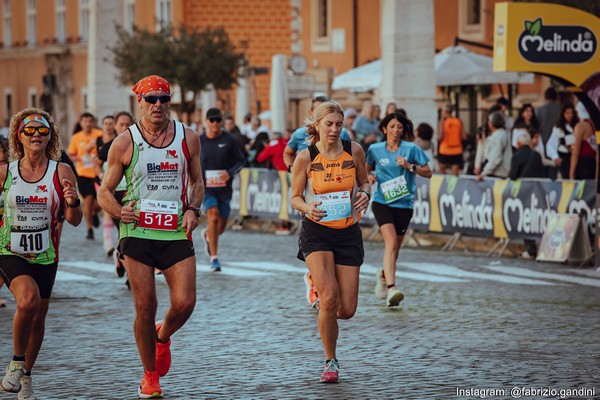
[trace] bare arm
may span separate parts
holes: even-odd
[[[290,148],[290,147],[286,145],[286,146],[283,153],[283,158],[285,163],[287,167],[291,166],[294,162],[296,155],[295,151]]]
[[[58,173],[64,196],[64,212],[65,218],[72,226],[78,226],[82,220],[83,214],[81,206],[71,207],[78,199],[77,185],[75,176],[69,165],[62,163],[58,163]]]
[[[98,192],[98,201],[103,210],[110,214],[112,217],[120,219],[125,223],[130,223],[134,221],[132,205],[126,205],[125,215],[121,215],[125,206],[121,206],[114,197],[114,193],[123,176],[125,167],[132,156],[132,140],[130,134],[126,132],[117,137],[114,141],[109,151],[107,163],[107,168],[104,175],[101,186]]]
[[[202,178],[200,158],[201,151],[200,153],[201,146],[198,134],[193,130],[189,128],[185,128],[185,138],[188,148],[190,156],[189,165],[189,193],[189,207],[200,208],[204,195],[204,183]],[[184,212],[182,222],[182,228],[186,229],[188,237],[194,229],[198,226],[198,219],[196,216],[195,212],[188,212],[189,208]]]
[[[355,197],[356,199],[354,206],[358,213],[366,210],[368,206],[371,194],[371,185],[368,176],[365,155],[361,145],[355,142],[352,142],[352,154],[356,170],[356,178],[359,191]],[[368,193],[368,195],[364,193]]]
[[[322,203],[320,202],[314,202],[311,204],[306,203],[304,196],[304,191],[306,187],[306,183],[308,178],[308,172],[310,165],[310,156],[309,151],[306,149],[299,153],[294,162],[292,172],[291,205],[297,210],[313,221],[318,221],[326,216],[326,211],[322,210],[316,207]]]

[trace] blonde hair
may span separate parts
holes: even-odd
[[[10,123],[9,143],[10,157],[11,160],[18,160],[24,157],[24,150],[23,146],[19,140],[19,128],[23,120],[30,115],[39,114],[43,116],[50,124],[50,138],[45,153],[48,158],[56,161],[60,160],[60,156],[62,147],[61,140],[58,129],[53,119],[50,114],[42,110],[35,108],[28,108],[19,112],[12,117]]]
[[[313,112],[313,118],[307,117],[304,122],[307,128],[308,135],[312,136],[311,145],[317,143],[319,139],[319,135],[315,126],[317,124],[326,116],[333,113],[339,113],[344,119],[344,111],[340,104],[332,100],[321,103]]]

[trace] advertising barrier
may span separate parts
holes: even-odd
[[[472,236],[517,239],[529,238],[538,239],[542,237],[549,218],[557,214],[576,214],[584,217],[590,234],[595,234],[595,181],[555,181],[532,179],[511,180],[488,179],[478,182],[471,176],[461,177],[434,175],[431,179],[417,177],[414,210],[411,226],[415,231],[445,233],[452,234],[456,232]],[[291,220],[301,218],[300,213],[293,209],[290,202],[291,174],[264,169],[245,168],[234,178],[233,189],[232,210],[242,216],[253,216],[265,219]],[[372,225],[376,223],[370,208],[361,220],[362,224]]]

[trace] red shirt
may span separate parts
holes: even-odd
[[[265,147],[257,157],[257,162],[262,163],[272,158],[272,163],[276,170],[281,171],[287,171],[287,166],[284,161],[283,156],[284,150],[287,144],[288,139],[278,138],[271,141],[268,146]]]

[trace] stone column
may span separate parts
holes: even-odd
[[[434,0],[382,0],[381,37],[382,71],[382,79],[379,93],[382,111],[389,102],[395,102],[400,108],[404,108],[416,127],[420,122],[426,122],[436,129],[437,112],[435,102],[435,92],[434,57],[435,53],[434,30]]]
[[[113,58],[108,46],[114,46],[118,39],[115,24],[122,24],[123,18],[122,0],[90,0],[89,43],[88,41],[87,70],[88,110],[98,117],[98,125],[105,115],[112,114],[118,111],[130,111],[129,100],[130,88],[122,86],[117,79],[118,71],[108,60]]]

